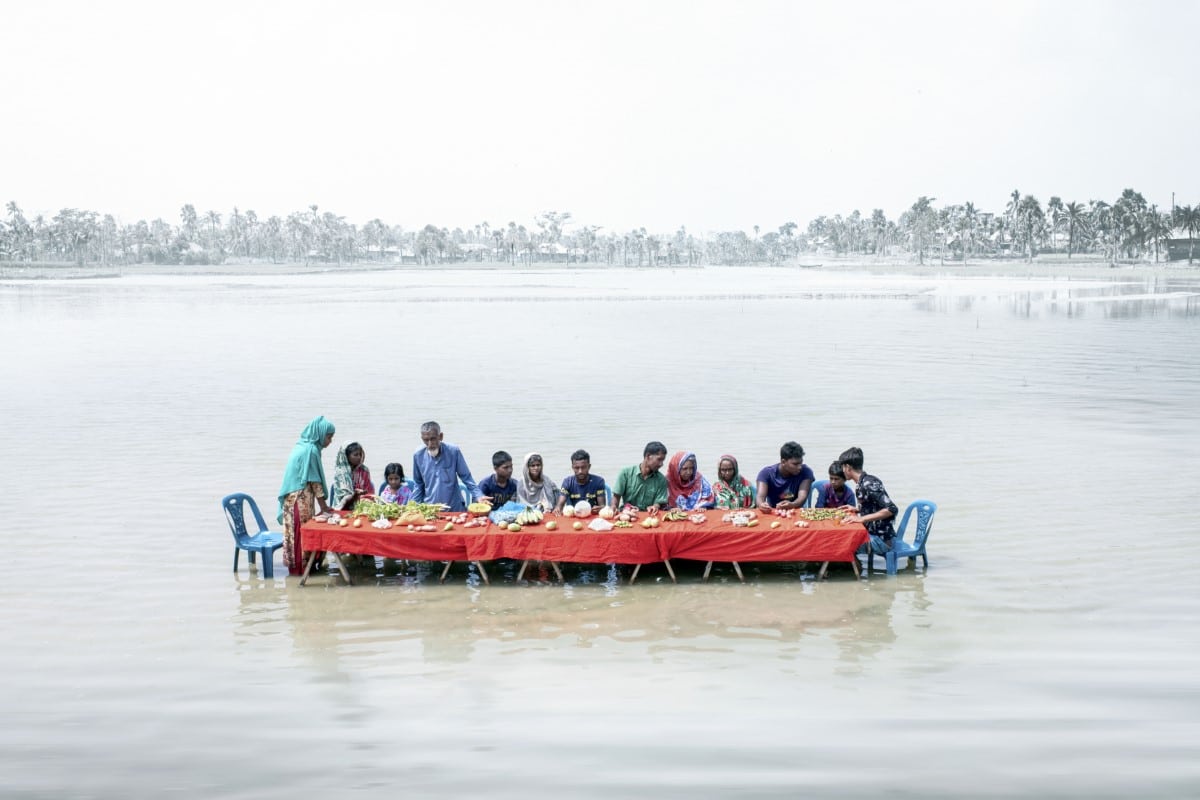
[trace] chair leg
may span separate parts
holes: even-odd
[[[265,546],[261,549],[262,561],[262,571],[264,579],[273,579],[273,555],[269,546]]]
[[[250,565],[256,565],[256,552],[258,551],[252,550],[248,550],[248,561]]]
[[[897,572],[897,556],[894,550],[890,550],[885,555],[886,571],[888,575],[895,575]]]
[[[235,552],[233,564],[233,572],[237,573],[238,569],[238,565],[240,552],[240,548],[235,546]]]
[[[735,561],[732,562],[735,572],[739,578],[740,582],[744,584],[746,582],[739,563]]]
[[[923,561],[923,567],[928,570],[928,562],[927,557],[925,553],[921,553],[922,563]],[[914,562],[915,564],[915,559]]]

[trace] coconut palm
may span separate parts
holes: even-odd
[[[1088,226],[1088,214],[1082,204],[1075,202],[1071,202],[1062,207],[1061,218],[1067,229],[1068,239],[1068,258],[1071,258],[1074,247],[1077,231],[1086,231]]]
[[[1194,247],[1194,241],[1197,233],[1200,229],[1200,205],[1188,205],[1175,207],[1172,221],[1174,225],[1187,231],[1189,240],[1188,261],[1189,265],[1193,263]]]

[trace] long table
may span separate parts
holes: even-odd
[[[303,549],[426,561],[489,561],[501,558],[574,563],[611,563],[641,565],[662,561],[670,568],[670,558],[730,562],[778,562],[782,561],[851,562],[857,568],[855,553],[869,538],[863,525],[839,523],[831,520],[810,521],[807,527],[796,527],[793,519],[779,519],[780,527],[770,528],[773,517],[762,517],[755,527],[737,527],[721,521],[722,511],[708,511],[706,523],[696,524],[689,521],[663,521],[658,528],[645,529],[639,524],[604,532],[572,530],[573,519],[557,517],[557,530],[545,530],[544,522],[513,532],[494,524],[469,529],[457,524],[452,531],[443,530],[447,520],[437,519],[435,532],[408,531],[407,527],[371,528],[369,519],[361,518],[361,527],[345,526],[310,520],[302,525]]]

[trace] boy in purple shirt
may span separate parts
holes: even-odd
[[[757,476],[757,506],[760,511],[767,512],[773,509],[790,509],[803,508],[815,477],[812,469],[803,463],[804,451],[801,445],[792,440],[782,445],[780,452],[780,462],[763,468]]]
[[[841,508],[845,506],[857,506],[855,493],[847,486],[840,460],[830,463],[829,470],[829,481],[815,499],[814,507],[821,508]]]

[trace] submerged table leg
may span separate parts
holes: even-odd
[[[310,554],[306,564],[305,569],[299,582],[299,586],[304,586],[308,578],[317,555],[316,551],[310,551]]]
[[[852,567],[856,578],[860,580],[861,576],[856,557],[851,560]]]
[[[708,582],[713,563],[712,561],[708,561],[705,568],[702,578],[702,582]]]
[[[745,583],[745,579],[739,564],[737,561],[731,562],[739,579],[742,583]]]
[[[558,562],[551,561],[552,566],[555,571],[559,581],[564,582],[563,574],[559,566]]]
[[[519,582],[522,578],[529,563],[529,559],[525,559],[522,563],[518,573],[515,579]]]
[[[636,564],[632,574],[631,575],[629,583],[631,585],[635,582],[640,569],[641,564]]]
[[[828,561],[824,561],[821,566],[818,573],[817,580],[823,580],[826,576],[827,570],[829,563]]]
[[[450,569],[452,563],[451,561],[447,561],[439,579],[439,583],[444,583]]]
[[[667,559],[663,562],[673,583],[677,583],[676,577],[669,559]]]
[[[482,563],[483,562],[478,561],[473,562],[479,571],[485,585],[490,585],[490,581]]]
[[[329,551],[333,557],[343,578],[348,585],[353,585],[351,578],[341,558],[337,552]]]

